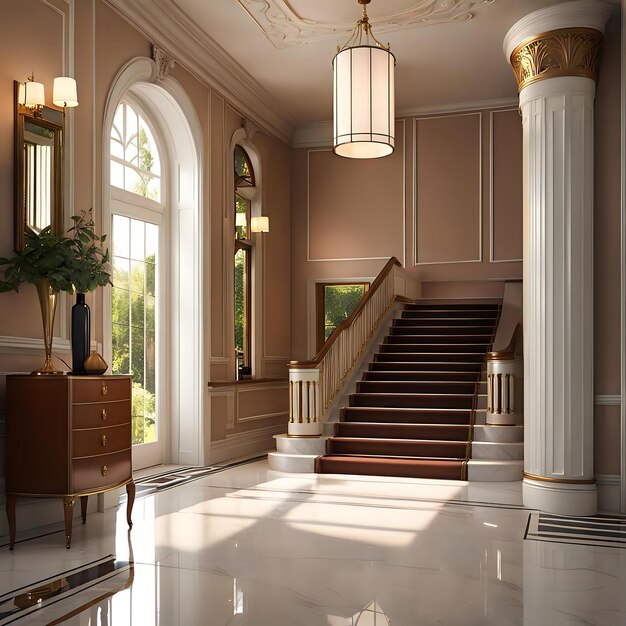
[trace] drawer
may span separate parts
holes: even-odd
[[[116,485],[131,479],[132,474],[131,449],[122,452],[73,460],[72,466],[73,489],[75,493],[83,491],[95,491]]]
[[[87,403],[102,402],[131,399],[130,377],[111,377],[95,378],[72,379],[72,403]]]
[[[75,404],[72,408],[72,429],[78,429],[101,428],[107,426],[114,426],[131,422],[131,400],[125,400],[127,401],[92,404]]]
[[[131,425],[128,423],[117,426],[113,426],[102,428],[95,428],[80,430],[74,430],[72,434],[73,448],[72,454],[73,458],[77,458],[98,455],[108,454],[125,450],[131,447]]]

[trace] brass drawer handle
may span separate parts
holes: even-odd
[[[102,420],[105,421],[106,421],[108,414],[106,410],[107,409],[102,409],[101,416]]]
[[[102,435],[101,439],[101,443],[104,448],[107,444],[107,437],[106,435]]]
[[[103,383],[102,385],[101,392],[103,396],[107,395],[108,391],[108,387],[107,387],[106,383]]]
[[[107,465],[105,465],[101,468],[101,472],[102,476],[106,476],[108,469]]]

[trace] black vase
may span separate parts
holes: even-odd
[[[85,294],[81,293],[76,293],[76,304],[73,305],[72,310],[71,347],[72,345],[72,374],[85,374],[84,363],[90,354],[90,310],[88,306],[85,302]]]

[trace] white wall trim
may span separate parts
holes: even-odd
[[[617,395],[594,395],[594,404],[597,406],[622,406],[621,395],[615,394]]]
[[[424,115],[413,118],[413,170],[412,174],[413,180],[413,241],[414,267],[432,265],[442,265],[476,263],[483,263],[483,153],[483,116],[482,111],[467,111],[465,112],[455,112],[449,115]],[[425,119],[438,119],[446,117],[463,117],[477,115],[479,116],[479,143],[478,147],[479,163],[479,170],[478,175],[479,179],[478,210],[479,221],[478,244],[478,259],[446,261],[436,261],[422,262],[418,261],[418,224],[417,219],[418,215],[417,186],[417,121]]]
[[[307,155],[306,198],[307,210],[307,262],[336,262],[353,261],[388,260],[392,255],[376,257],[353,257],[331,258],[311,258],[310,251],[310,156],[311,152],[327,152],[332,151],[332,148],[318,148],[308,150]],[[403,187],[402,194],[402,246],[403,250],[402,259],[403,266],[406,266],[406,208],[407,204],[406,189],[406,154],[407,156],[406,141],[407,137],[406,130],[406,120],[402,119],[396,119],[396,123],[402,123],[403,150],[402,161],[402,183]]]
[[[14,336],[0,336],[0,353],[9,354],[44,354],[44,342],[43,338],[18,337]],[[71,341],[68,339],[64,339],[57,337],[53,337],[52,353],[71,353]],[[101,345],[92,339],[91,344],[91,350],[99,350]]]
[[[165,0],[105,0],[149,39],[164,49],[202,83],[220,93],[247,117],[284,142],[289,143],[297,122],[284,110],[280,102],[191,19],[173,3]]]

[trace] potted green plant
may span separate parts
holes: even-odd
[[[111,271],[109,263],[109,250],[102,247],[107,237],[96,235],[91,209],[71,217],[74,225],[67,231],[71,236],[53,234],[49,226],[37,234],[26,234],[24,249],[11,258],[0,258],[0,267],[4,266],[3,276],[0,280],[0,292],[17,291],[24,282],[36,285],[41,308],[44,331],[45,362],[43,367],[33,373],[42,374],[62,374],[51,363],[52,336],[58,293],[63,292],[82,294],[82,306],[87,307],[84,303],[84,294],[106,284],[111,284]],[[82,345],[89,345],[89,317],[82,320],[83,330]],[[75,337],[73,323],[72,342],[81,343],[80,336]],[[75,369],[84,363],[84,357],[79,364],[75,361]]]

